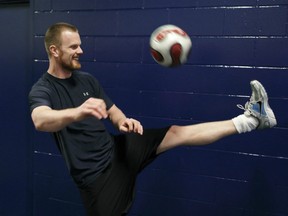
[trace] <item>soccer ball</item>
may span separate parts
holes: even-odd
[[[187,33],[180,28],[174,25],[163,25],[154,30],[150,38],[150,48],[151,54],[154,60],[159,64],[166,67],[173,67],[181,65],[186,62],[190,52],[192,45],[191,40]]]

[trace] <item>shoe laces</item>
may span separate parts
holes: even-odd
[[[253,114],[252,113],[250,109],[249,108],[252,104],[251,105],[251,101],[249,101],[245,103],[245,106],[241,105],[242,104],[237,104],[237,107],[240,109],[245,111],[244,114],[249,115]]]
[[[246,111],[245,106],[246,108],[246,103],[244,108],[241,104],[237,104],[237,106],[238,108],[243,110]]]

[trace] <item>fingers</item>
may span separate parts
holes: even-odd
[[[98,115],[99,119],[106,118],[108,117],[108,114],[106,108],[106,104],[104,103],[105,104],[100,104],[96,106],[94,110],[95,110],[95,114]]]
[[[120,128],[119,128],[121,132],[128,132],[128,133],[132,132],[137,133],[141,135],[143,134],[143,128],[140,122],[136,120],[131,118],[127,118],[122,124],[121,126],[120,124]]]
[[[83,114],[79,114],[83,117],[80,118],[84,118],[88,116],[93,116],[99,119],[107,118],[108,117],[108,113],[107,111],[105,102],[101,99],[94,98],[90,98],[84,102],[78,109]],[[119,123],[118,126],[120,131],[123,132],[131,133],[132,132],[137,133],[141,135],[143,134],[143,128],[140,122],[134,119],[130,118],[126,118],[124,121]]]
[[[84,115],[91,115],[99,119],[107,118],[108,116],[107,109],[106,111],[106,106],[105,102],[101,99],[94,98],[90,98],[84,102],[81,106],[82,112],[83,110]]]

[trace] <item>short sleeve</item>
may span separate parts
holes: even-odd
[[[46,106],[51,107],[50,92],[49,94],[50,90],[47,87],[39,85],[36,83],[32,88],[29,94],[29,100],[30,112],[31,112],[37,107],[42,106]]]

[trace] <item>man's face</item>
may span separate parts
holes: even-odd
[[[64,31],[61,35],[61,46],[57,49],[59,49],[59,63],[64,70],[70,72],[77,70],[81,68],[81,63],[79,62],[79,58],[83,53],[83,52],[80,46],[81,44],[81,40],[78,32]]]

